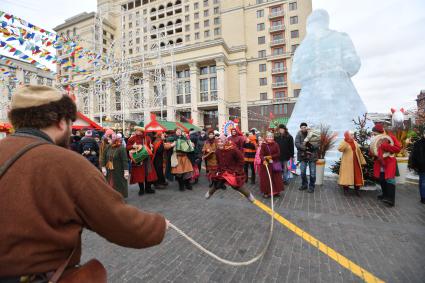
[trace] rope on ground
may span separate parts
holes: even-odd
[[[267,250],[270,245],[272,238],[274,226],[274,218],[275,210],[274,212],[273,191],[273,186],[271,177],[268,166],[265,166],[267,171],[270,183],[271,195],[271,206],[272,212],[271,216],[270,231],[267,242],[263,249],[258,255],[251,259],[247,261],[238,262],[234,261],[227,260],[220,257],[207,249],[193,239],[181,230],[171,223],[169,223],[169,227],[173,229],[179,234],[186,239],[191,243],[197,248],[206,254],[220,262],[232,266],[244,266],[249,265],[257,261],[262,257],[263,257]]]

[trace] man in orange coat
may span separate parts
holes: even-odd
[[[70,268],[79,264],[81,255],[81,233],[84,228],[90,229],[109,241],[122,246],[134,248],[143,248],[157,245],[163,240],[167,226],[165,218],[158,214],[145,213],[125,203],[121,195],[108,185],[102,173],[83,157],[67,148],[71,132],[72,122],[76,120],[76,106],[70,97],[62,94],[56,89],[44,86],[26,86],[17,90],[12,97],[11,108],[9,118],[16,132],[0,141],[0,166],[4,165],[26,147],[39,142],[44,143],[27,151],[14,162],[2,176],[0,171],[0,228],[0,282],[28,282],[28,277],[35,276],[45,278],[46,274],[55,272],[62,264]]]

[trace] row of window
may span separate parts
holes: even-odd
[[[276,56],[283,55],[285,52],[283,47],[278,47],[280,48],[273,48],[272,51],[272,56]],[[258,58],[265,58],[267,57],[266,50],[259,50],[258,53]],[[293,44],[295,45],[291,45],[291,52],[294,53],[299,45],[300,44]]]

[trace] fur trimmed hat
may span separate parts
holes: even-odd
[[[54,88],[46,86],[30,85],[26,85],[18,88],[12,97],[11,104],[11,109],[18,109],[25,108],[36,107],[48,104],[52,102],[56,102],[62,99],[64,95],[58,90]]]

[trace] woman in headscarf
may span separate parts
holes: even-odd
[[[125,198],[129,197],[128,196],[128,185],[127,181],[129,177],[128,164],[127,153],[121,142],[121,138],[118,138],[116,134],[113,132],[105,136],[109,145],[104,148],[102,160],[102,172],[105,176],[108,183]]]
[[[210,188],[212,185],[211,178],[216,174],[217,168],[217,161],[215,151],[216,153],[217,147],[216,139],[213,128],[208,131],[208,138],[205,142],[202,151],[203,154],[202,159],[205,160],[208,179],[210,182]]]
[[[177,159],[177,163],[174,167],[171,163],[171,172],[176,178],[178,182],[180,191],[188,190],[192,190],[191,181],[193,170],[192,164],[187,154],[191,152],[187,150],[188,144],[190,148],[190,141],[182,132],[181,128],[176,128],[175,132],[175,136],[170,139],[165,145],[165,149],[173,149],[173,154],[175,154]],[[193,152],[193,146],[192,149]],[[170,158],[173,159],[173,157]]]
[[[226,189],[225,185],[227,184],[244,195],[250,202],[254,202],[255,199],[248,189],[243,187],[245,182],[244,163],[244,157],[242,152],[238,149],[234,143],[229,140],[226,141],[225,136],[217,140],[217,149],[215,153],[217,158],[218,166],[216,174],[212,178],[213,182],[213,186],[205,195],[206,199],[209,199],[214,193],[218,189]]]
[[[168,184],[165,179],[164,172],[164,133],[159,132],[157,133],[153,133],[153,162],[156,173],[158,178],[155,184],[156,189],[157,188],[163,188],[168,185]]]
[[[268,132],[266,136],[265,142],[261,145],[260,153],[260,157],[262,164],[260,167],[260,189],[263,194],[263,198],[269,198],[271,195],[271,184],[273,187],[273,196],[280,196],[280,192],[283,191],[284,186],[282,178],[282,169],[280,161],[280,149],[278,144],[274,140],[274,136],[272,132]],[[266,165],[270,173],[271,181],[267,172]]]
[[[362,170],[362,166],[366,164],[365,158],[364,157],[359,146],[354,139],[354,133],[350,131],[346,131],[344,134],[344,139],[339,145],[338,149],[342,154],[340,169],[339,174],[339,179],[338,184],[342,186],[344,190],[344,194],[348,190],[349,186],[354,186],[355,191],[356,195],[360,196],[359,191],[360,187],[364,185],[364,182]]]
[[[250,133],[246,136],[246,140],[244,144],[244,160],[245,162],[244,167],[244,171],[246,175],[246,182],[248,182],[248,172],[250,167],[251,169],[251,184],[255,184],[255,174],[254,165],[255,157],[257,149],[257,144],[256,137],[254,134]]]

